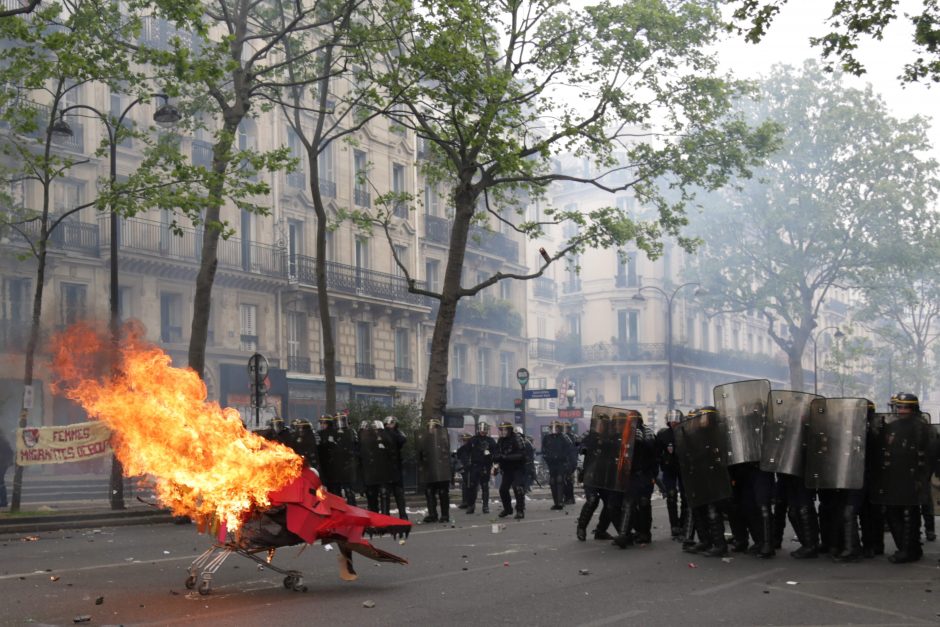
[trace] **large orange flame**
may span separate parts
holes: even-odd
[[[244,514],[253,509],[269,506],[268,493],[284,487],[301,475],[303,460],[290,449],[245,430],[237,411],[206,400],[206,386],[193,370],[171,367],[171,358],[159,348],[144,341],[141,327],[133,324],[125,325],[117,355],[115,375],[110,374],[111,343],[107,336],[84,324],[77,324],[53,338],[53,370],[57,378],[53,390],[79,402],[91,417],[106,423],[113,432],[112,445],[128,476],[149,475],[155,479],[157,497],[176,514],[189,516],[204,524],[221,519],[231,531],[239,528]]]

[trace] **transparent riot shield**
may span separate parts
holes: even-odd
[[[382,436],[384,429],[364,428],[359,431],[360,454],[362,473],[362,481],[365,486],[373,486],[391,482],[393,477],[392,472],[391,457]]]
[[[584,486],[621,492],[626,491],[630,475],[636,429],[636,414],[630,410],[614,407],[594,406],[592,410],[591,431],[585,439],[589,441],[583,444],[588,451],[585,461]]]
[[[676,441],[676,449],[685,497],[693,507],[714,503],[731,497],[732,493],[731,481],[725,462],[727,456],[726,447],[726,437],[719,424],[716,413],[708,413],[685,420],[674,427]]]
[[[333,451],[333,464],[339,474],[337,480],[345,484],[353,485],[359,483],[359,448],[358,437],[355,431],[348,427],[337,431],[336,442],[337,446]]]
[[[437,482],[448,481],[452,480],[449,436],[447,430],[441,426],[436,426],[419,434],[417,441],[418,465],[418,479],[420,485]]]
[[[810,489],[862,489],[865,479],[866,443],[868,400],[859,398],[836,398],[832,399],[817,399],[812,402],[807,430],[805,485]]]
[[[719,421],[727,440],[727,466],[749,462],[759,462],[761,458],[762,430],[766,412],[766,405],[770,391],[770,382],[766,380],[748,380],[721,385],[714,388],[715,405],[719,414]]]
[[[822,398],[816,395],[802,392],[778,390],[772,390],[769,394],[769,398],[766,417],[762,430],[762,436],[760,469],[764,471],[799,476],[803,475],[805,452],[805,429],[809,419],[810,405],[813,400]]]
[[[870,498],[873,503],[891,506],[918,506],[928,498],[932,428],[918,416],[898,414],[880,414],[879,453],[871,469],[871,485]]]

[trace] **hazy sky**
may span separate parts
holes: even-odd
[[[940,103],[940,85],[930,88],[924,84],[902,84],[898,79],[904,64],[915,57],[911,40],[913,30],[908,19],[903,17],[904,10],[915,11],[922,5],[922,0],[901,0],[900,18],[891,26],[882,41],[864,41],[857,56],[869,71],[860,78],[846,77],[846,84],[860,87],[870,82],[897,117],[905,118],[918,114],[934,118],[930,135],[935,157],[940,159],[940,119],[933,116]],[[726,67],[741,77],[754,77],[767,72],[772,64],[781,62],[799,66],[805,58],[820,59],[820,49],[809,46],[808,37],[825,33],[825,22],[834,0],[790,0],[775,21],[764,41],[757,45],[744,43],[743,37],[733,37],[719,46],[719,55]]]

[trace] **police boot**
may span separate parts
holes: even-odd
[[[513,490],[516,501],[516,511],[514,519],[523,519],[525,515],[525,490],[523,486],[513,487]]]
[[[815,510],[811,505],[803,505],[798,508],[797,513],[797,518],[800,529],[799,535],[801,543],[801,547],[795,550],[790,553],[791,557],[798,559],[814,558],[818,557],[818,548],[819,528]]]
[[[388,486],[384,485],[380,487],[379,496],[379,503],[380,513],[386,515],[390,515],[391,503],[391,495]]]
[[[428,513],[421,522],[428,523],[438,522],[438,517],[436,505],[436,502],[432,488],[426,488],[425,492],[426,498],[426,502]]]
[[[774,504],[773,513],[774,518],[773,539],[773,545],[775,549],[782,549],[783,536],[785,532],[787,521],[788,503],[779,501]]]
[[[549,508],[552,510],[561,510],[564,508],[563,501],[563,485],[556,479],[552,477],[550,485],[551,494],[553,501],[553,505]]]
[[[635,542],[639,544],[648,544],[652,542],[652,511],[650,498],[646,497],[641,497],[636,503],[635,520],[634,525],[636,533],[635,536]]]
[[[858,560],[863,556],[860,549],[859,530],[856,522],[854,508],[850,507],[844,508],[842,521],[843,525],[842,533],[844,541],[842,549],[838,554],[832,556],[833,562],[853,562]]]
[[[608,541],[613,539],[613,537],[607,530],[611,523],[611,515],[610,508],[605,505],[600,512],[597,525],[593,531],[594,540]]]
[[[625,497],[623,500],[619,523],[617,527],[618,534],[613,540],[613,544],[622,549],[633,544],[633,537],[631,532],[631,528],[633,521],[633,499]]]
[[[598,506],[600,499],[597,494],[590,494],[587,497],[577,520],[576,536],[579,541],[586,541],[587,527],[592,517]]]
[[[489,513],[489,478],[488,473],[485,479],[481,483],[481,497],[482,513],[486,514]]]
[[[731,504],[728,513],[728,520],[732,535],[731,551],[737,553],[747,552],[748,548],[749,542],[748,526],[739,505],[735,504]]]
[[[396,506],[399,512],[399,518],[403,520],[408,520],[406,504],[403,487],[400,483],[396,483],[393,488],[394,498],[395,496]]]
[[[928,542],[932,542],[936,540],[935,525],[935,520],[933,502],[922,505],[921,511],[923,518],[924,525],[925,539]]]
[[[916,507],[903,507],[901,514],[901,543],[898,550],[888,558],[891,563],[903,563],[914,562],[920,560],[923,554],[920,543],[920,517],[919,512]]]
[[[566,473],[564,484],[564,505],[572,505],[576,504],[574,493],[574,486],[573,475],[570,473]]]
[[[715,505],[709,505],[707,511],[708,534],[712,547],[702,553],[708,557],[722,557],[728,554],[728,546],[724,536],[724,524],[722,514]]]
[[[767,559],[775,556],[773,535],[774,533],[774,518],[770,505],[762,505],[759,507],[760,519],[760,543],[758,555],[760,558]]]
[[[682,545],[682,550],[686,552],[697,552],[695,539],[696,533],[696,515],[690,510],[686,510],[686,516],[683,520]],[[700,533],[698,537],[702,537]]]
[[[441,511],[440,522],[445,523],[450,523],[449,510],[449,491],[448,487],[439,488],[439,496]]]
[[[678,491],[672,490],[667,493],[666,504],[668,517],[670,526],[671,536],[674,539],[678,539],[682,533],[682,525],[678,510]]]

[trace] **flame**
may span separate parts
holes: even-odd
[[[230,530],[238,530],[245,515],[253,509],[270,505],[268,494],[299,478],[303,465],[302,458],[289,448],[256,435],[244,428],[237,411],[206,400],[206,386],[194,370],[171,367],[171,358],[158,347],[145,341],[140,324],[126,323],[117,352],[118,371],[111,377],[109,364],[113,349],[109,337],[80,322],[53,338],[53,390],[81,404],[91,418],[104,422],[112,431],[112,446],[126,476],[149,475],[154,478],[157,498],[175,514],[189,516],[203,525],[223,521]]]

